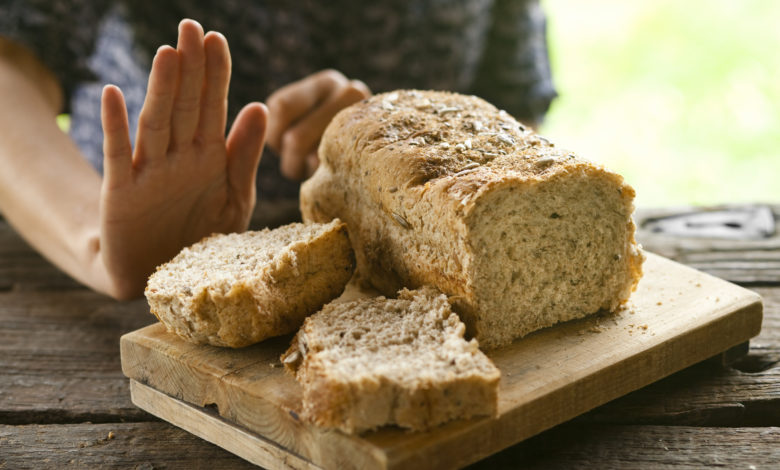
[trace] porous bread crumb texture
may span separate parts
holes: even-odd
[[[639,281],[644,257],[634,238],[635,227],[632,219],[634,191],[620,176],[553,144],[480,98],[444,92],[401,90],[375,96],[338,113],[325,132],[319,150],[321,165],[301,189],[301,208],[304,220],[321,221],[339,217],[348,224],[360,274],[389,297],[402,287],[434,286],[449,295],[458,314],[483,347],[496,348],[537,329],[593,313],[600,309],[613,310],[627,300]]]
[[[243,347],[270,337],[294,332],[305,318],[341,293],[354,271],[354,256],[349,241],[345,224],[338,219],[326,223],[304,224],[296,223],[270,230],[213,235],[183,250],[169,262],[159,267],[149,278],[145,292],[151,311],[169,330],[194,343],[234,347]]]
[[[613,311],[628,299],[638,280],[641,255],[632,239],[634,230],[630,206],[617,192],[615,184],[607,174],[582,172],[565,175],[567,180],[558,184],[535,185],[525,188],[508,187],[493,192],[466,220],[469,225],[471,248],[474,255],[473,285],[475,292],[494,292],[494,297],[476,296],[476,305],[465,303],[463,309],[472,313],[474,333],[477,337],[490,337],[490,344],[499,345],[511,342],[514,338],[556,323],[582,317],[600,310]],[[503,311],[503,315],[478,315],[480,311]]]
[[[501,373],[480,350],[475,340],[467,341],[463,338],[465,326],[451,309],[446,297],[433,288],[427,287],[414,291],[402,290],[396,300],[383,297],[329,304],[321,311],[308,318],[281,360],[289,370],[294,371],[303,388],[303,418],[320,426],[340,429],[348,433],[356,433],[386,425],[393,425],[414,430],[424,430],[451,420],[483,415],[495,415],[497,408],[497,388]]]

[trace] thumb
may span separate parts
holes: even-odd
[[[264,145],[266,135],[268,111],[264,104],[255,102],[247,105],[240,111],[232,126],[226,142],[228,180],[235,194],[244,201],[253,202],[255,195],[255,182],[257,169]]]

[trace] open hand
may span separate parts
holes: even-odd
[[[220,33],[210,32],[204,36],[201,26],[190,19],[180,22],[177,49],[167,46],[159,48],[153,62],[146,99],[140,115],[135,149],[131,150],[127,113],[123,97],[118,87],[108,86],[103,91],[102,118],[104,133],[104,176],[100,206],[102,259],[120,297],[127,298],[140,294],[150,273],[160,264],[170,259],[181,249],[214,232],[246,231],[255,202],[255,176],[265,138],[267,111],[261,103],[249,103],[238,115],[226,139],[225,134],[231,59],[226,39]]]
[[[333,70],[324,70],[281,88],[272,94],[267,100],[269,112],[268,137],[269,146],[281,157],[280,169],[283,175],[292,180],[301,180],[310,177],[318,166],[317,149],[323,132],[334,116],[342,109],[370,96],[371,92],[363,82],[356,80],[349,80],[340,72]]]

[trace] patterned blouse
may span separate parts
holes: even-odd
[[[132,134],[143,102],[151,59],[161,44],[175,45],[178,21],[186,17],[199,21],[206,31],[217,30],[226,35],[234,62],[229,101],[229,121],[247,101],[264,101],[271,92],[288,83],[325,68],[335,68],[351,78],[362,79],[375,93],[398,88],[443,89],[479,95],[523,121],[540,122],[554,96],[545,38],[545,19],[537,0],[388,0],[384,1],[334,0],[329,1],[293,0],[195,2],[184,0],[66,0],[7,0],[0,3],[0,34],[30,48],[58,77],[65,91],[67,112],[71,114],[71,136],[98,171],[102,171],[102,133],[100,125],[100,94],[104,83],[113,83],[123,89],[128,107]],[[261,162],[258,178],[259,196],[267,198],[297,198],[298,184],[284,179],[278,170],[278,158],[267,151]]]

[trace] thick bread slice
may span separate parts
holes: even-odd
[[[449,93],[411,90],[378,95],[341,111],[327,128],[319,149],[320,165],[314,176],[301,187],[301,207],[304,220],[320,221],[338,217],[348,223],[360,273],[388,297],[401,287],[433,285],[450,296],[458,313],[482,347],[495,348],[540,328],[603,310],[614,310],[628,299],[640,279],[643,256],[634,238],[633,207],[634,190],[618,175],[557,147],[480,98]]]
[[[423,430],[451,420],[483,415],[495,415],[497,408],[497,394],[500,372],[479,349],[476,340],[466,341],[463,337],[466,327],[452,311],[445,295],[429,286],[416,291],[402,290],[397,300],[380,297],[326,305],[323,310],[307,318],[282,359],[288,369],[294,371],[303,388],[303,418],[320,426],[340,429],[348,433],[356,433],[386,425],[395,425],[413,430]]]
[[[294,332],[306,317],[340,294],[354,272],[354,256],[348,238],[345,224],[337,219],[325,224],[292,224],[275,229],[224,235],[213,235],[185,249],[169,262],[161,266],[150,276],[145,292],[152,312],[169,330],[195,343],[240,347],[252,344],[269,337]]]

